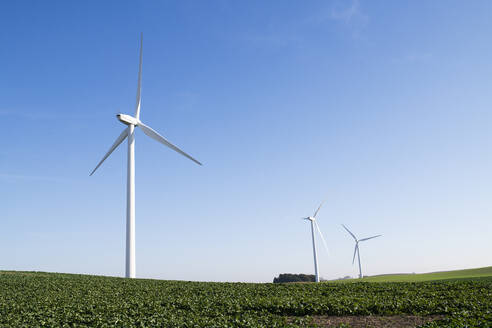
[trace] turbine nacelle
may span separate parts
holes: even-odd
[[[139,125],[139,120],[132,116],[125,114],[117,114],[116,116],[119,121],[126,125],[132,125],[136,126]]]

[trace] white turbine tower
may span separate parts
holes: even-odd
[[[135,127],[140,127],[146,135],[170,148],[200,165],[201,163],[175,146],[151,128],[140,121],[139,117],[140,113],[141,97],[142,63],[142,55],[143,35],[141,35],[140,48],[140,54],[138,80],[136,102],[136,109],[134,117],[126,114],[116,114],[119,121],[127,126],[116,140],[108,151],[90,174],[91,176],[112,152],[126,139],[128,140],[127,180],[127,206],[126,229],[126,258],[125,277],[130,278],[135,278],[136,274],[135,257],[135,163],[134,151],[135,143]]]
[[[316,217],[323,203],[322,202],[312,217],[303,218],[303,220],[307,220],[310,221],[311,225],[312,244],[313,248],[314,265],[315,275],[315,282],[319,282],[319,273],[318,269],[317,252],[315,237],[314,230],[316,226],[316,228],[323,242],[324,246],[328,253],[328,248],[325,240],[322,234],[317,222]]]
[[[342,224],[342,225],[347,232],[353,237],[356,243],[355,246],[353,258],[353,264],[354,264],[356,252],[358,257],[359,271],[359,278],[361,278],[363,277],[361,267],[360,255],[359,246],[359,242],[365,241],[371,239],[381,236],[383,235],[378,235],[366,238],[361,239],[357,239],[356,237],[346,226]]]

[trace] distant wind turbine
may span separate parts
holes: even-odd
[[[127,198],[126,243],[126,258],[125,277],[130,278],[135,278],[136,274],[135,255],[135,163],[134,149],[135,145],[135,137],[134,133],[135,127],[140,127],[146,135],[170,148],[200,165],[201,163],[171,143],[150,127],[141,122],[139,118],[140,113],[141,99],[142,59],[143,34],[141,34],[140,47],[140,54],[138,80],[136,102],[136,109],[134,117],[126,114],[117,114],[116,116],[119,121],[127,126],[122,132],[108,151],[90,174],[91,176],[119,145],[126,139],[128,140],[127,180]]]
[[[378,235],[366,238],[361,239],[357,239],[356,237],[346,226],[342,224],[343,228],[353,237],[356,243],[355,246],[353,258],[353,264],[354,264],[356,252],[358,257],[359,271],[359,278],[361,278],[363,277],[361,267],[360,255],[359,246],[359,242],[365,241],[371,239],[381,236],[383,235]]]
[[[319,206],[317,210],[315,211],[314,215],[309,217],[303,218],[303,220],[307,220],[310,221],[311,225],[312,242],[313,248],[314,265],[315,273],[315,282],[319,282],[319,273],[318,269],[317,252],[315,239],[314,228],[315,226],[323,242],[325,248],[328,252],[328,248],[326,242],[320,229],[317,222],[316,217],[320,209],[323,204],[323,201]]]

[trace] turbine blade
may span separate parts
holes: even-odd
[[[123,131],[113,144],[109,150],[102,159],[97,165],[94,170],[90,173],[90,176],[93,176],[92,175],[112,152],[117,148],[128,135],[128,128],[125,128]]]
[[[180,149],[179,148],[168,141],[163,137],[151,128],[147,126],[143,123],[139,121],[138,125],[143,131],[146,135],[161,143],[177,152],[191,160],[200,165],[202,165],[202,163],[201,163]]]
[[[315,218],[320,209],[324,203],[324,200],[319,206],[317,210],[315,212],[313,216]]]
[[[352,264],[354,264],[355,260],[355,257],[358,249],[358,245],[356,244],[354,249],[353,260]]]
[[[143,47],[143,33],[141,33],[140,51],[139,64],[138,83],[137,87],[136,106],[135,117],[138,121],[139,118],[141,102],[141,89],[142,71],[142,67]]]
[[[383,235],[375,235],[377,236],[367,237],[369,238],[364,238],[358,241],[364,241],[375,238]]]
[[[357,238],[355,236],[346,226],[342,224],[342,225],[347,232],[353,237],[356,242],[357,242]]]
[[[330,253],[325,239],[322,233],[316,220],[314,222],[318,231],[320,235],[324,246],[328,254]]]

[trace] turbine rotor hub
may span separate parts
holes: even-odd
[[[135,117],[125,114],[117,114],[116,116],[119,121],[126,125],[133,125],[137,126],[139,122]]]

